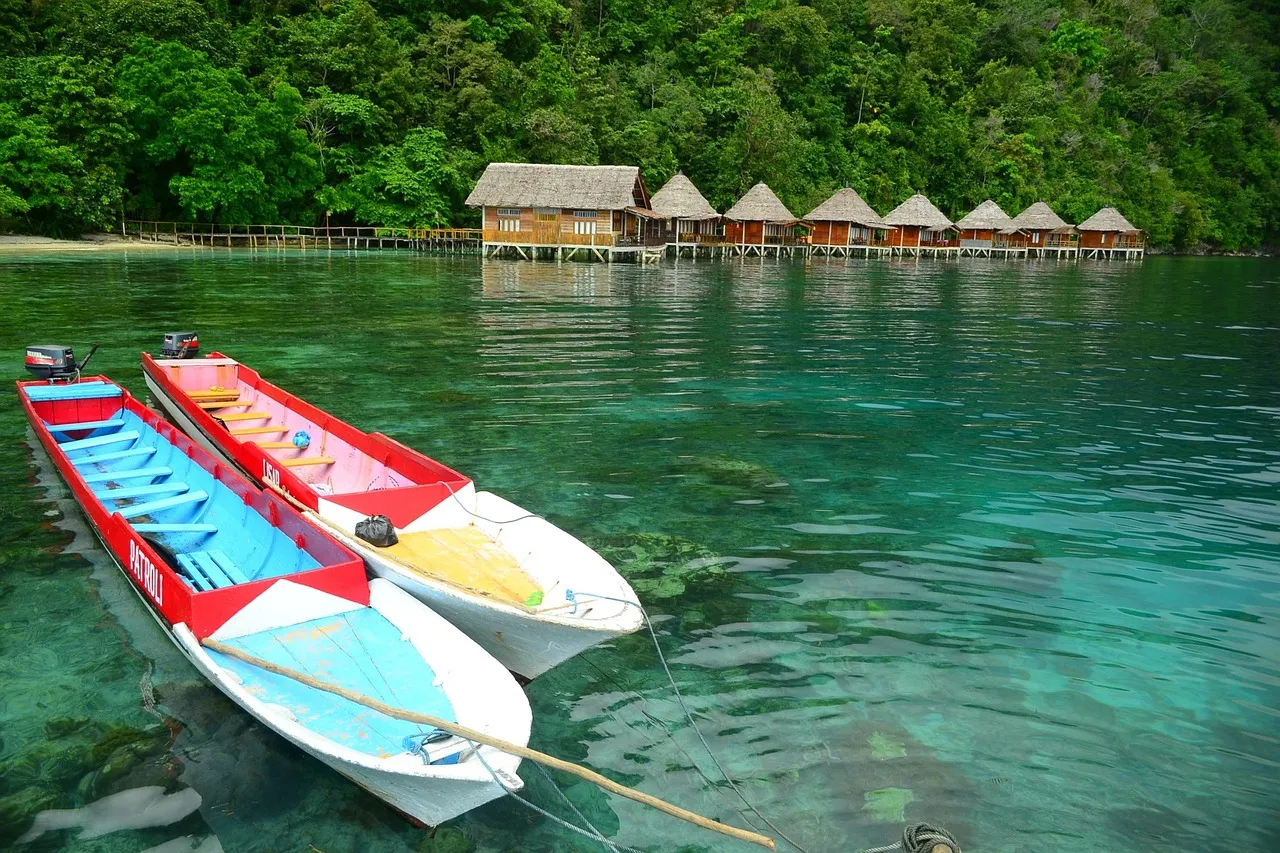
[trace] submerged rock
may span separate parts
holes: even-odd
[[[680,537],[654,533],[635,533],[621,535],[589,543],[625,577],[643,601],[656,601],[681,597],[689,584],[704,582],[726,576],[725,561],[714,552],[694,542]]]
[[[698,456],[686,461],[688,466],[714,483],[749,489],[757,490],[785,485],[783,477],[763,465],[725,456]]]
[[[875,820],[883,822],[901,823],[905,822],[905,810],[907,805],[915,801],[915,797],[911,789],[895,788],[886,788],[864,793],[864,809],[871,812]]]

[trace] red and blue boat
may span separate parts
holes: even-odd
[[[527,743],[532,719],[528,701],[510,673],[489,654],[429,608],[386,580],[368,580],[360,558],[273,493],[262,491],[208,453],[104,376],[80,379],[69,349],[49,357],[49,347],[28,349],[28,366],[40,375],[80,381],[19,381],[18,392],[26,417],[96,532],[148,609],[191,663],[215,686],[270,729],[403,812],[430,825],[440,823],[519,787],[517,758],[378,711],[205,646],[209,640],[397,708],[432,715],[519,745]]]

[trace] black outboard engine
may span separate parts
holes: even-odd
[[[199,345],[197,333],[191,331],[165,333],[162,349],[163,357],[174,359],[184,359],[195,358],[199,352]]]
[[[69,381],[78,377],[83,368],[99,347],[95,344],[83,361],[77,364],[71,347],[59,345],[28,345],[25,351],[25,368],[38,378],[50,382]]]

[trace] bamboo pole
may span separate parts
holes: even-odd
[[[431,726],[466,740],[492,747],[506,753],[579,777],[615,794],[653,808],[703,828],[774,850],[776,844],[768,837],[714,821],[648,794],[625,786],[587,768],[517,744],[509,742],[440,718],[394,707],[367,696],[251,655],[237,648],[209,638],[200,640],[202,646],[273,673],[290,678],[315,689],[334,694],[393,718]]]

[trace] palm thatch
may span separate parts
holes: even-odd
[[[998,230],[1010,227],[1013,220],[999,205],[992,200],[988,199],[956,223],[956,227],[962,230]]]
[[[596,210],[622,210],[637,203],[636,192],[638,183],[641,199],[645,195],[637,166],[597,166],[490,163],[465,202],[469,206],[573,208]]]
[[[1133,233],[1139,233],[1140,229],[1135,227],[1113,207],[1109,206],[1103,208],[1076,227],[1081,231]]]
[[[952,222],[930,201],[923,195],[917,193],[883,217],[883,222],[889,225],[916,227],[939,231],[954,227]]]
[[[846,222],[872,228],[886,228],[883,220],[862,198],[854,189],[847,187],[838,191],[808,214],[804,219],[812,221]]]
[[[715,210],[707,201],[690,179],[680,171],[652,196],[651,208],[658,217],[665,219],[702,220],[719,218],[719,214]]]
[[[1013,219],[1010,227],[1017,230],[1036,231],[1049,231],[1066,230],[1072,227],[1058,216],[1046,203],[1041,201],[1033,204]]]
[[[754,186],[723,215],[727,219],[737,221],[760,221],[768,223],[781,224],[796,222],[796,218],[765,183],[761,182]]]

